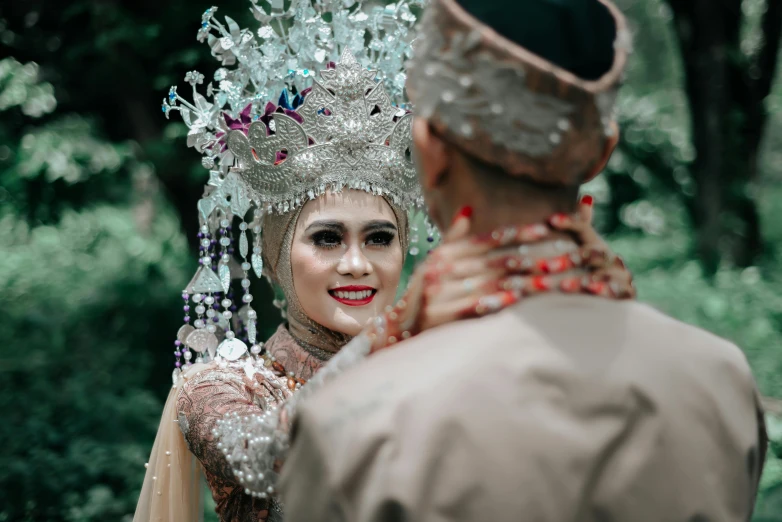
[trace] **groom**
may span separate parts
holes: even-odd
[[[753,378],[741,351],[733,344],[632,301],[613,301],[602,297],[543,292],[481,319],[457,322],[429,330],[367,360],[302,405],[293,433],[293,446],[280,482],[288,520],[292,522],[343,521],[535,521],[701,522],[749,520],[767,445]],[[474,208],[473,232],[483,234],[503,225],[542,223],[552,214],[573,212],[580,185],[598,174],[618,140],[612,110],[629,43],[624,18],[607,0],[429,0],[407,86],[418,113],[413,129],[420,177],[432,218],[442,228],[463,205]],[[541,245],[529,245],[530,256]]]

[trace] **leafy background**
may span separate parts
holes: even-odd
[[[160,115],[159,104],[171,84],[181,84],[186,71],[197,69],[209,75],[217,68],[206,47],[195,42],[201,12],[211,4],[181,0],[76,0],[60,2],[2,0],[0,7],[0,286],[4,313],[0,322],[0,481],[0,521],[130,521],[172,370],[172,341],[181,318],[179,293],[195,269],[196,202],[207,177],[197,156],[184,145],[185,125]],[[754,522],[782,522],[782,406],[782,328],[781,221],[775,217],[782,194],[782,72],[778,66],[782,2],[771,0],[618,0],[633,25],[636,47],[620,102],[623,142],[604,174],[587,188],[598,199],[598,225],[634,271],[641,298],[680,318],[733,340],[745,350],[767,401],[772,442]],[[224,0],[219,8],[245,25],[253,24],[244,0]],[[270,305],[260,312],[268,336],[279,317]],[[259,303],[272,301],[268,289],[258,288]]]

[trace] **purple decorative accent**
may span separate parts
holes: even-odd
[[[188,323],[190,321],[190,317],[189,316],[185,316],[183,319],[185,323]]]
[[[183,311],[188,312],[189,312],[190,308],[190,307],[191,306],[187,305],[183,307]]]
[[[285,114],[298,122],[298,123],[303,124],[303,118],[300,114],[295,111],[286,109],[284,109],[284,114]]]
[[[174,354],[176,357],[180,357],[182,356],[182,352],[178,351],[174,352]]]
[[[247,135],[251,121],[252,123],[251,113],[252,107],[252,103],[249,103],[240,113],[238,119],[234,119],[226,113],[222,113],[227,126],[231,130],[242,130],[246,136]]]
[[[177,361],[175,364],[176,367],[179,368],[180,368],[182,364],[181,363],[180,361]]]
[[[213,322],[217,323],[219,322],[219,318],[216,316],[215,316],[212,318]]]
[[[181,341],[177,340],[174,343],[176,347],[181,346]]]

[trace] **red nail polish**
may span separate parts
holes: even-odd
[[[549,220],[550,224],[556,227],[558,226],[562,226],[567,218],[566,214],[559,213],[558,214],[554,214]]]
[[[575,278],[570,278],[562,281],[560,285],[562,290],[567,293],[574,293],[579,291],[581,287],[581,283],[579,279]]]
[[[593,206],[594,200],[593,196],[589,195],[584,195],[581,199],[581,203],[589,206]]]
[[[550,260],[547,265],[548,273],[561,273],[570,268],[570,261],[568,256],[559,256]]]
[[[586,290],[590,293],[597,295],[602,295],[606,287],[605,283],[601,282],[596,282],[592,281],[586,286]]]
[[[544,291],[548,290],[550,286],[548,278],[543,276],[534,276],[531,282],[534,289],[538,291]]]
[[[469,218],[472,216],[473,212],[473,208],[470,206],[463,206],[457,213],[454,219],[455,220],[461,217]]]
[[[518,293],[511,291],[506,291],[501,298],[503,307],[508,306],[515,303],[518,299]]]

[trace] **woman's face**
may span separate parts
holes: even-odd
[[[351,335],[358,334],[370,318],[380,314],[387,305],[393,304],[402,271],[403,258],[396,218],[391,208],[383,198],[356,190],[346,190],[339,193],[330,193],[306,203],[297,222],[291,252],[292,272],[295,290],[304,313],[312,320],[332,330]]]

